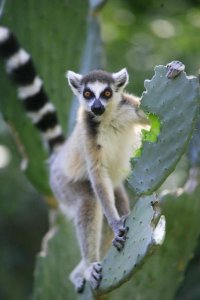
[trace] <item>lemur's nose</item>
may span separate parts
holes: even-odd
[[[104,105],[103,105],[99,99],[95,99],[95,100],[92,106],[91,107],[92,112],[96,115],[102,115],[104,113],[105,109]]]

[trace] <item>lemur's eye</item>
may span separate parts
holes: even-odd
[[[83,96],[87,99],[89,99],[93,97],[93,93],[88,89],[86,89],[83,94]]]
[[[112,90],[110,89],[105,89],[101,96],[104,98],[109,99],[112,95]]]

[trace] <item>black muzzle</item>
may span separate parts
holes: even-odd
[[[92,106],[91,107],[91,111],[96,115],[102,115],[104,113],[105,109],[104,105],[102,105],[101,101],[99,99],[95,99],[95,100]]]

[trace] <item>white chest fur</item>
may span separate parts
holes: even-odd
[[[139,146],[140,136],[137,132],[133,122],[127,122],[127,118],[122,114],[117,114],[108,122],[104,122],[100,125],[97,143],[101,146],[102,156],[102,164],[107,170],[112,181],[114,186],[115,186],[122,182],[130,173],[130,159],[134,152]],[[119,117],[121,116],[123,115],[123,118]]]

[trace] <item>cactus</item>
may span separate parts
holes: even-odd
[[[174,169],[178,161],[184,152],[191,136],[197,114],[198,107],[197,103],[198,97],[198,80],[194,77],[187,77],[184,71],[181,75],[174,79],[169,79],[166,77],[167,67],[161,66],[157,66],[155,69],[155,75],[151,81],[145,81],[146,92],[143,93],[141,103],[141,108],[148,114],[154,114],[159,118],[161,129],[156,143],[152,143],[148,141],[144,142],[141,155],[139,158],[135,158],[131,159],[133,171],[128,181],[131,186],[137,195],[145,194],[149,194],[156,190],[166,178]]]
[[[188,260],[192,258],[197,239],[200,233],[199,222],[200,201],[199,200],[200,187],[198,187],[196,191],[191,195],[183,194],[181,196],[171,195],[167,195],[160,200],[163,215],[165,215],[167,227],[165,240],[161,248],[146,260],[141,269],[136,272],[132,278],[119,289],[113,291],[110,295],[109,300],[120,300],[125,298],[129,299],[131,294],[136,299],[147,300],[152,299],[157,300],[161,299],[166,300],[174,299],[174,295],[183,277],[183,273],[187,264]]]
[[[59,299],[57,300],[66,299],[76,299],[76,293],[73,288],[73,287],[68,278],[68,275],[71,271],[76,263],[79,256],[78,248],[76,245],[74,232],[68,222],[66,222],[66,218],[62,215],[58,214],[55,218],[54,225],[49,231],[43,240],[43,245],[40,253],[37,257],[36,266],[34,276],[34,287],[33,300],[50,300]]]
[[[145,196],[139,199],[127,220],[126,224],[130,229],[125,247],[122,252],[118,252],[113,246],[102,262],[103,270],[103,278],[99,289],[99,293],[106,293],[122,284],[124,282],[128,280],[137,269],[140,265],[147,253],[150,253],[154,245],[162,244],[164,238],[165,230],[165,226],[164,215],[160,219],[160,214],[159,203],[157,199],[154,195],[149,196]],[[155,234],[159,228],[160,229],[159,236]]]
[[[89,72],[90,70],[95,69],[100,69],[102,68],[103,60],[103,50],[100,29],[100,25],[95,16],[91,15],[89,15],[87,19],[87,33],[85,45],[84,50],[82,56],[82,63],[80,72],[81,74],[85,74]],[[71,132],[73,128],[76,121],[76,115],[79,103],[78,102],[75,96],[74,96],[72,101],[72,105],[70,111],[68,131]],[[97,1],[98,3],[101,1]],[[95,10],[96,6],[94,6]],[[92,9],[93,5],[91,8]]]
[[[162,216],[160,219],[160,211],[157,197],[152,196],[145,196],[139,200],[127,221],[127,224],[130,228],[127,244],[122,253],[118,252],[113,246],[103,261],[103,279],[98,293],[104,293],[110,291],[129,279],[132,274],[140,267],[141,263],[146,255],[151,253],[155,249],[155,245],[161,244],[163,240],[165,231],[165,222]],[[73,235],[63,216],[58,214],[56,224],[50,231],[48,235],[44,239],[45,245],[37,259],[37,265],[35,273],[35,279],[34,300],[46,299],[51,300],[56,298],[62,300],[65,294],[70,299],[75,299],[75,294],[72,286],[69,282],[67,276],[78,255],[71,245],[75,244]],[[93,299],[94,295],[92,293],[88,285],[80,299]],[[62,242],[66,240],[66,236],[70,242],[70,250],[67,244]],[[156,233],[159,228],[159,234]],[[71,257],[70,262],[68,257]],[[49,240],[47,239],[49,235]]]
[[[26,50],[30,52],[35,62],[39,73],[44,80],[44,84],[46,89],[57,109],[59,118],[63,128],[66,132],[71,93],[66,87],[66,80],[64,75],[67,68],[72,69],[78,69],[82,52],[82,48],[85,38],[86,22],[85,18],[88,8],[86,4],[82,6],[82,0],[70,1],[60,1],[59,3],[55,0],[50,1],[45,0],[38,3],[30,0],[25,1],[21,0],[15,2],[7,0],[5,5],[1,23],[10,28],[17,36],[20,42]],[[15,90],[10,88],[11,86],[6,75],[3,66],[0,69],[1,87],[0,92],[0,108],[5,118],[10,124],[18,143],[20,149],[23,147],[23,157],[28,163],[25,172],[29,179],[39,191],[46,195],[52,195],[48,183],[48,177],[47,164],[43,163],[47,159],[47,155],[37,131],[26,117],[20,102],[16,100],[16,94]],[[74,16],[76,16],[76,22],[72,28],[71,24],[73,23]],[[77,37],[78,35],[79,43],[77,43]],[[7,104],[9,97],[9,106]]]
[[[194,255],[189,262],[186,269],[184,273],[184,278],[175,295],[174,299],[179,300],[185,300],[190,299],[192,300],[199,299],[200,295],[199,279],[200,277],[200,270],[199,266],[200,262],[200,236],[199,236],[197,241],[197,245],[195,247]]]
[[[35,276],[34,299],[37,300],[45,300],[64,299],[64,297],[71,299],[75,299],[75,293],[72,286],[69,282],[67,274],[69,274],[74,265],[79,255],[74,253],[74,248],[76,248],[72,233],[71,231],[66,229],[67,225],[62,215],[58,215],[55,225],[50,229],[49,234],[51,238],[46,243],[47,252],[45,256],[43,251],[39,254],[37,258]],[[82,56],[81,72],[85,73],[92,69],[99,68],[102,63],[102,47],[99,24],[98,20],[95,16],[89,15],[87,21],[87,38],[85,47]],[[73,128],[77,106],[77,102],[75,98],[72,102],[71,112],[69,122],[69,129]],[[57,259],[58,253],[62,250],[62,255],[59,260]],[[67,245],[66,238],[70,240],[70,250]],[[55,236],[50,234],[55,231]],[[71,257],[69,265],[67,262],[69,261],[69,257]]]
[[[200,167],[200,114],[199,112],[198,119],[195,125],[195,129],[194,133],[190,142],[188,154],[190,165],[192,167]]]
[[[141,108],[148,114],[153,125],[150,134],[144,133],[145,141],[142,148],[140,157],[131,159],[133,171],[129,179],[129,183],[137,195],[152,194],[173,170],[184,151],[190,138],[197,113],[198,82],[195,78],[187,77],[184,72],[174,80],[166,78],[166,67],[160,66],[155,69],[156,74],[151,81],[146,81],[145,86],[147,91],[143,93]],[[47,84],[47,90],[52,96],[53,100],[56,104],[61,122],[64,128],[67,117],[67,109],[70,104],[64,101],[66,92],[64,80],[65,66],[76,70],[81,54],[81,46],[85,37],[85,18],[87,7],[82,5],[81,0],[71,1],[68,5],[63,1],[59,6],[56,0],[49,2],[45,0],[37,4],[30,0],[12,3],[8,0],[6,4],[6,11],[3,20],[10,28],[14,27],[26,49],[33,53],[33,58],[38,57],[38,67]],[[159,217],[159,207],[154,195],[140,197],[126,224],[130,227],[129,237],[123,251],[119,253],[112,247],[103,261],[103,279],[97,294],[93,294],[88,284],[81,298],[86,299],[100,299],[102,293],[107,293],[129,279],[132,274],[138,269],[157,244],[162,241],[165,229],[164,217]],[[34,295],[34,300],[75,299],[75,295],[67,277],[68,270],[72,269],[72,261],[68,264],[69,256],[77,259],[78,255],[71,244],[75,245],[72,233],[62,216],[58,216],[55,223],[48,235],[50,239],[45,238],[43,250],[37,258]],[[5,105],[8,86],[7,79],[2,75],[2,87],[0,94],[2,110],[5,116],[16,130],[20,141],[24,146],[24,152],[28,158],[29,163],[26,173],[39,190],[46,194],[51,194],[48,187],[46,169],[42,162],[46,154],[34,128],[26,119],[20,105],[15,98],[14,91],[9,91],[11,99],[9,106]],[[101,54],[93,51],[99,49],[100,41],[98,23],[94,16],[90,16],[88,23],[89,34],[83,58],[82,71],[87,71],[100,65]],[[95,13],[102,1],[92,1]],[[140,271],[134,275],[134,281],[139,282],[137,278],[143,278]],[[26,11],[22,25],[20,16],[22,11]],[[75,14],[76,16],[76,26],[70,27]],[[16,12],[13,18],[9,18],[11,9]],[[53,25],[48,19],[53,17],[55,19]],[[75,40],[75,35],[79,35],[79,44]],[[70,242],[70,250],[67,244],[67,237]],[[35,41],[40,39],[40,47]],[[160,241],[156,237],[160,231]],[[145,268],[152,264],[150,259],[150,264],[146,263]],[[19,118],[14,118],[17,111]],[[29,43],[26,48],[27,35]],[[28,24],[25,31],[24,24]],[[80,26],[83,31],[79,33]],[[192,240],[191,247],[193,246],[194,240]],[[97,39],[95,44],[93,38]],[[26,137],[31,135],[31,139]]]
[[[101,284],[97,292],[94,295],[88,285],[86,289],[80,300],[97,299],[101,299],[100,296],[111,291],[125,282],[141,267],[141,263],[144,263],[144,258],[147,258],[149,254],[155,250],[156,246],[162,244],[165,236],[165,220],[164,216],[160,216],[159,200],[153,195],[149,196],[145,196],[139,199],[127,220],[126,224],[130,229],[125,247],[122,252],[118,252],[114,247],[111,247],[108,253],[102,261],[103,273],[102,272],[103,278]]]
[[[146,81],[145,86],[148,90],[143,95],[141,107],[145,112],[150,113],[150,120],[154,127],[154,132],[149,134],[145,133],[145,142],[142,149],[141,155],[136,161],[132,162],[133,168],[133,172],[128,181],[138,194],[140,194],[154,191],[170,173],[177,163],[184,151],[187,143],[189,141],[197,115],[198,105],[197,106],[198,92],[198,82],[196,78],[192,78],[186,77],[186,74],[181,74],[179,79],[170,80],[166,78],[166,67],[160,66],[155,68],[155,75],[151,81]],[[124,282],[133,274],[137,265],[147,253],[150,246],[152,233],[148,232],[145,240],[142,236],[143,232],[137,233],[138,223],[130,224],[133,217],[146,223],[144,227],[147,231],[151,223],[151,218],[147,217],[151,212],[148,206],[142,209],[144,216],[140,219],[137,205],[144,204],[148,198],[142,198],[137,203],[135,208],[127,220],[127,224],[132,230],[126,246],[122,254],[115,252],[112,248],[103,261],[103,279],[97,294],[106,293],[110,291]],[[83,300],[92,298],[92,292],[88,287],[82,298]],[[159,126],[158,117],[160,121],[161,127],[157,142],[153,144],[152,143],[157,135]],[[154,173],[154,163],[155,159],[158,155],[159,164]],[[163,146],[171,152],[166,158]],[[188,110],[190,110],[189,117],[185,122],[185,117]],[[179,119],[176,123],[176,115],[179,108]],[[168,131],[171,123],[172,130],[175,127],[172,134]],[[158,99],[152,97],[152,94],[158,94]],[[166,107],[171,107],[173,108],[166,113]],[[160,100],[160,95],[165,99],[166,103]],[[173,134],[178,141],[171,140]],[[134,243],[136,237],[137,235],[137,242]],[[155,180],[148,180],[149,177]],[[153,196],[149,196],[151,201]],[[179,90],[178,94],[174,92]],[[148,171],[150,172],[143,172],[143,170]],[[163,168],[159,169],[163,164]],[[143,241],[143,245],[139,244]],[[180,91],[184,92],[181,95]],[[141,181],[143,184],[141,188]],[[177,150],[174,152],[174,148]]]
[[[136,192],[140,194],[147,192],[151,193],[156,189],[175,167],[185,149],[186,145],[190,138],[197,115],[198,107],[198,82],[196,78],[191,78],[182,73],[177,79],[166,79],[166,74],[167,68],[163,66],[155,67],[155,75],[151,81],[146,81],[144,86],[148,89],[143,95],[141,107],[146,113],[151,113],[150,118],[154,128],[153,134],[144,134],[146,140],[143,146],[140,157],[133,161],[132,159],[133,172],[129,180],[129,182]],[[137,205],[141,203],[145,206],[145,200],[152,199],[150,195],[149,198],[141,198],[137,203],[135,208],[127,220],[127,224],[132,230],[126,246],[122,253],[118,253],[112,248],[103,261],[103,279],[99,289],[98,294],[107,293],[127,280],[135,270],[138,263],[145,257],[152,242],[151,237],[153,232],[148,232],[148,234],[142,237],[143,232],[137,233],[138,223],[130,224],[135,219],[145,223],[144,228],[148,231],[152,218],[147,217],[152,214],[149,206],[141,208],[144,214],[141,218]],[[88,287],[82,298],[84,300],[92,297],[92,293]],[[161,129],[156,143],[152,143],[155,139],[158,132],[159,124],[161,124]],[[163,147],[171,152],[168,158],[164,157],[166,152]],[[180,107],[179,115],[182,116],[177,122],[177,112]],[[183,123],[183,115],[190,117]],[[159,165],[153,166],[158,156]],[[192,104],[192,108],[190,113],[186,113]],[[173,133],[169,132],[169,125],[173,129]],[[160,101],[161,95],[167,102]],[[166,107],[172,107],[172,110],[167,111]],[[175,91],[178,91],[175,97],[173,96]],[[159,98],[155,98],[155,92]],[[152,116],[153,112],[157,117]],[[134,243],[136,237],[138,241]],[[154,99],[151,95],[154,94]],[[144,244],[140,243],[142,240]],[[177,139],[176,143],[174,138]],[[158,122],[159,117],[160,123]]]

